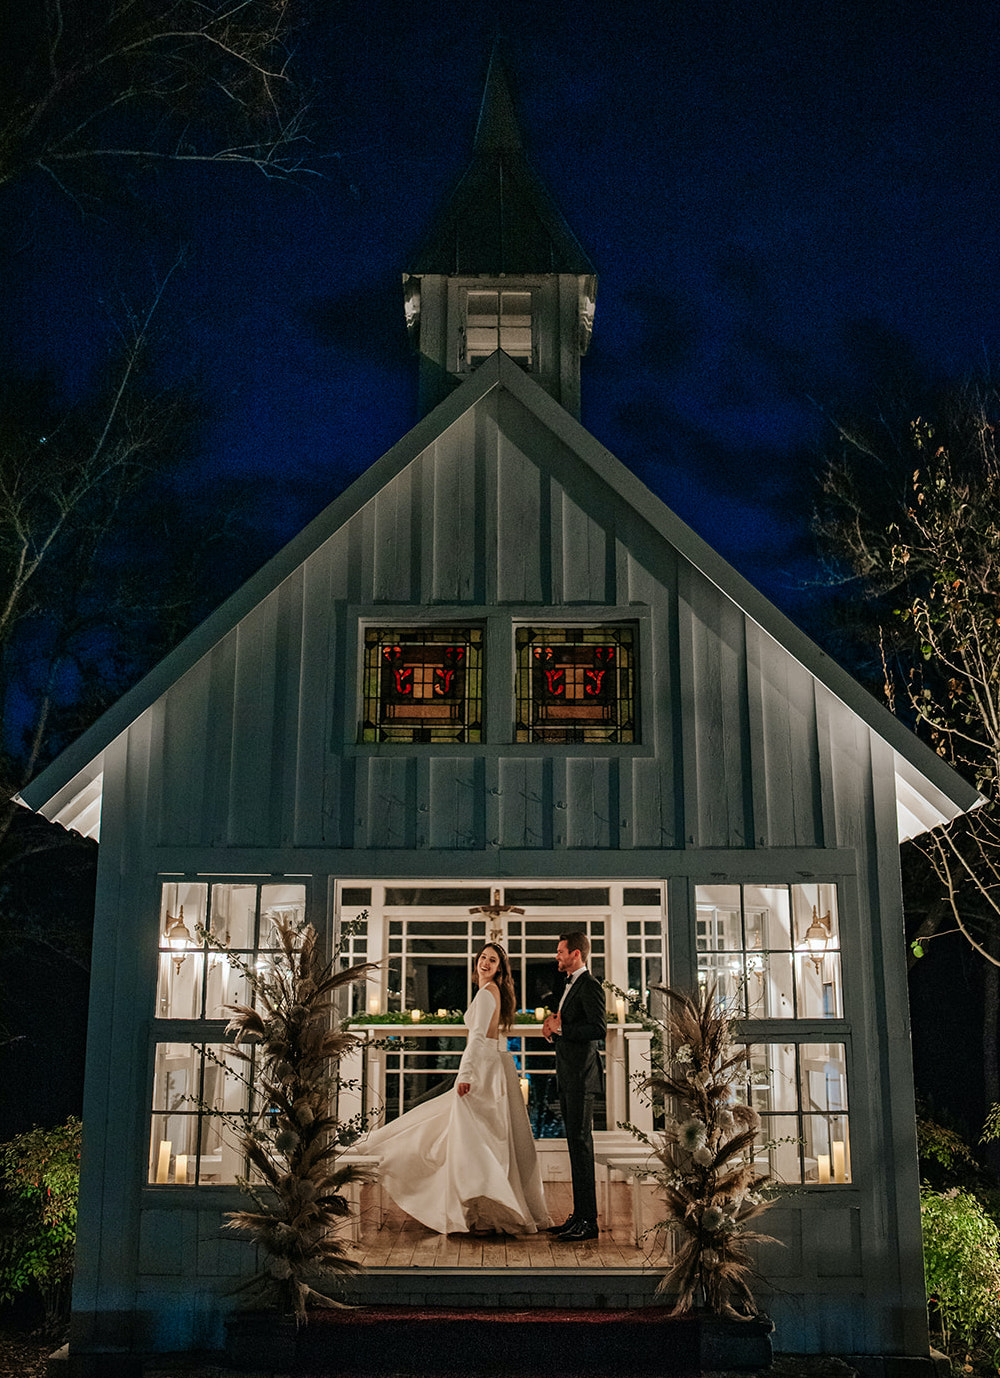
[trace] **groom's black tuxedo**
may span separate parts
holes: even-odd
[[[594,1098],[603,1091],[604,1080],[598,1045],[606,1036],[606,1014],[602,984],[584,970],[573,982],[560,1009],[562,1033],[554,1039],[557,1083],[570,1160],[573,1188],[573,1215],[580,1219],[596,1223],[597,1216],[594,1153],[592,1133]]]

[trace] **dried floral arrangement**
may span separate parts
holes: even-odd
[[[663,1031],[662,1053],[643,1083],[648,1093],[667,1108],[663,1134],[652,1138],[633,1126],[625,1126],[645,1142],[663,1165],[657,1175],[669,1214],[666,1223],[680,1237],[676,1252],[656,1290],[676,1294],[672,1315],[686,1314],[701,1305],[713,1315],[746,1320],[758,1314],[749,1283],[756,1275],[751,1247],[775,1240],[746,1227],[772,1204],[762,1193],[772,1178],[755,1170],[753,1149],[761,1121],[754,1108],[737,1100],[737,1091],[746,1085],[746,1046],[732,1042],[731,1021],[717,1004],[715,986],[702,990],[695,999],[665,987],[656,987],[668,1001],[662,1020],[652,1019]]]
[[[248,1234],[267,1262],[242,1288],[256,1303],[273,1305],[283,1313],[294,1312],[299,1325],[307,1321],[307,1304],[341,1305],[312,1285],[357,1269],[359,1265],[346,1256],[344,1237],[334,1232],[350,1211],[344,1190],[349,1183],[369,1180],[370,1173],[353,1164],[338,1164],[337,1158],[356,1135],[356,1126],[341,1125],[336,1116],[339,1059],[359,1041],[357,1036],[340,1030],[334,997],[337,990],[364,977],[372,963],[337,970],[337,959],[324,963],[315,929],[310,924],[301,928],[280,915],[274,919],[275,950],[267,967],[260,970],[229,952],[229,960],[242,971],[253,993],[252,1003],[227,1006],[232,1015],[226,1031],[234,1044],[255,1044],[251,1052],[238,1047],[229,1054],[247,1065],[246,1083],[252,1091],[251,1107],[239,1127],[236,1137],[251,1166],[252,1177],[238,1183],[254,1208],[227,1213],[227,1227]]]

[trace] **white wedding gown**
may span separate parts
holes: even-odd
[[[507,1233],[534,1233],[549,1224],[534,1144],[513,1059],[501,1046],[504,1040],[488,1039],[488,1030],[496,1009],[496,997],[486,989],[478,991],[464,1017],[469,1036],[455,1083],[469,1082],[472,1091],[460,1098],[454,1088],[420,1105],[370,1135],[363,1148],[380,1156],[380,1178],[383,1188],[400,1207],[432,1231],[443,1233],[493,1229]]]

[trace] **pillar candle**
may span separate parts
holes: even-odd
[[[166,1183],[168,1179],[169,1167],[172,1146],[172,1142],[167,1140],[160,1141],[155,1179],[156,1183]]]
[[[422,1017],[422,1013],[419,1009],[415,1009],[411,1011],[411,1022],[419,1022]]]
[[[379,1007],[380,1003],[378,994],[370,994],[368,1000],[368,1011],[369,1015],[377,1015],[379,1012]]]
[[[187,1184],[187,1175],[188,1155],[184,1155],[178,1154],[175,1161],[175,1183],[180,1184]]]
[[[832,1141],[832,1178],[834,1182],[846,1182],[846,1169],[845,1146],[844,1141]]]
[[[527,1107],[529,1102],[530,1088],[529,1078],[525,1076],[520,1076],[520,1087],[525,1107]]]
[[[536,1021],[543,1022],[545,1017],[545,1007],[536,1007],[534,1012]]]
[[[831,1179],[831,1159],[829,1154],[818,1154],[817,1158],[818,1172],[818,1181],[821,1183],[829,1183]]]
[[[616,1014],[617,1022],[621,1024],[625,1023],[626,1012],[625,999],[620,996],[616,998]]]

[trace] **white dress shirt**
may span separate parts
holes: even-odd
[[[586,965],[579,968],[569,976],[558,1007],[557,1008],[557,1013],[561,1013],[562,1007],[574,982],[587,971]]]

